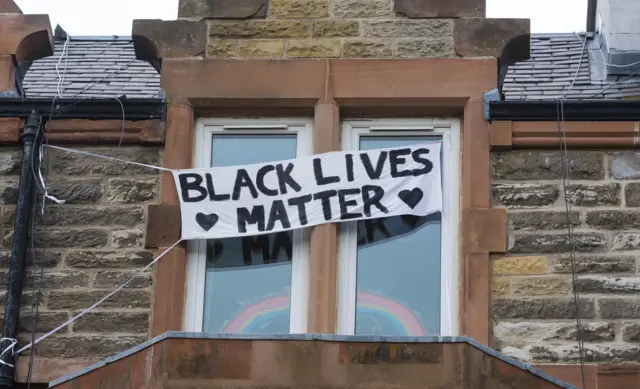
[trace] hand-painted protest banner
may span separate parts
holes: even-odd
[[[182,225],[182,239],[206,239],[258,235],[307,227],[326,223],[362,220],[401,215],[423,216],[441,211],[442,205],[440,154],[441,143],[428,143],[412,146],[353,152],[334,152],[268,163],[228,167],[181,170],[173,171],[180,201]]]

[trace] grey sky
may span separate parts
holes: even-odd
[[[49,14],[53,26],[59,24],[72,35],[131,35],[131,23],[133,19],[159,19],[170,20],[176,18],[178,0],[111,0],[107,1],[89,0],[15,0],[24,13],[40,13]],[[577,32],[585,30],[587,0],[487,0],[487,16],[497,18],[531,18],[533,33],[567,32]]]

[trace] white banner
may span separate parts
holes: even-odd
[[[229,167],[177,170],[173,171],[180,201],[182,225],[182,240],[206,239],[257,235],[289,230],[322,224],[403,215],[425,216],[442,210],[442,200],[440,154],[441,142],[366,151],[334,152],[268,163]]]

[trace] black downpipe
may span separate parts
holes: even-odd
[[[35,182],[32,160],[37,151],[36,138],[41,124],[39,116],[34,110],[26,121],[26,124],[21,133],[20,139],[22,146],[22,155],[18,202],[16,212],[11,252],[9,280],[6,297],[2,338],[17,339],[18,335],[21,299],[25,275],[27,250],[29,239],[29,229],[31,218],[31,212],[35,198]],[[15,375],[15,356],[13,352],[7,352],[1,357],[4,363],[0,364],[0,389],[12,389],[16,388]],[[3,350],[9,346],[11,342],[6,341],[1,345]],[[18,350],[16,345],[14,351]]]

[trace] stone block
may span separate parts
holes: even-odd
[[[587,225],[595,228],[615,230],[630,229],[636,229],[640,228],[640,212],[628,211],[606,210],[608,211],[595,211],[587,213],[586,220]]]
[[[640,184],[636,183],[630,183],[625,186],[625,200],[626,206],[631,207],[640,207]]]
[[[507,257],[495,259],[491,261],[492,273],[494,275],[536,275],[548,273],[548,267],[547,258],[543,256],[524,256],[522,257]]]
[[[512,287],[513,295],[520,296],[533,296],[556,295],[567,295],[571,289],[571,279],[564,277],[538,277],[534,278],[521,278],[513,280]]]
[[[88,313],[73,323],[73,332],[98,333],[107,333],[111,332],[126,333],[147,333],[149,329],[149,312],[97,312],[93,311]],[[76,315],[81,312],[73,312]]]
[[[342,50],[343,57],[350,58],[380,58],[391,57],[393,54],[392,42],[381,40],[345,40]]]
[[[340,40],[334,39],[321,39],[303,40],[289,40],[287,44],[287,57],[292,58],[336,58],[341,56],[341,44]]]
[[[571,212],[568,218],[566,212],[548,211],[550,212],[540,211],[535,211],[533,212],[513,212],[509,213],[509,221],[515,230],[546,230],[567,229],[570,222],[573,227],[580,225],[580,212]]]
[[[158,193],[158,178],[136,179],[123,179],[115,178],[108,180],[108,189],[106,195],[107,201],[114,203],[141,203],[150,201],[155,199]]]
[[[595,275],[591,276],[582,276],[577,279],[576,288],[580,293],[607,294],[638,294],[640,291],[640,277],[601,276]]]
[[[422,39],[398,39],[396,43],[396,56],[404,58],[415,58],[438,57],[451,57],[455,54],[454,50],[453,39],[450,37],[442,37],[444,38]]]
[[[42,220],[40,215],[37,222],[51,226],[88,226],[93,225],[102,227],[107,226],[132,226],[140,224],[144,222],[144,209],[140,207],[123,206],[115,207],[94,206],[88,207],[51,205],[47,207],[46,217]]]
[[[402,38],[419,37],[423,39],[443,39],[453,36],[453,20],[430,19],[420,20],[394,19],[392,20],[370,20],[362,22],[362,31],[363,37],[370,38]]]
[[[84,271],[60,269],[55,269],[59,271],[44,271],[41,278],[38,271],[34,280],[33,276],[34,276],[33,272],[28,272],[26,276],[25,285],[26,288],[30,288],[39,287],[40,283],[44,289],[48,290],[61,289],[71,289],[88,287],[90,278],[88,273]]]
[[[0,181],[0,204],[17,204],[19,193],[18,186],[19,188],[19,180],[16,178],[2,178]]]
[[[45,333],[51,331],[70,319],[69,315],[65,312],[54,312],[38,311],[37,321],[35,312],[26,311],[20,313],[19,328],[19,332],[31,333],[34,328],[34,324],[36,324],[35,330],[39,333]],[[62,334],[69,332],[67,327],[64,327],[57,333]],[[0,323],[4,321],[0,319]]]
[[[270,13],[271,17],[282,19],[310,19],[325,18],[329,16],[329,0],[270,0]]]
[[[535,207],[552,205],[558,200],[560,192],[560,188],[556,185],[528,184],[502,183],[492,185],[492,197],[495,202],[501,205],[514,208],[525,207]]]
[[[85,290],[83,291],[52,291],[48,292],[47,308],[52,309],[86,309],[104,297],[106,293],[104,290],[93,290],[89,291]],[[142,290],[121,290],[103,302],[100,306],[101,309],[118,308],[148,308],[151,300],[150,292]]]
[[[77,268],[134,268],[143,267],[149,264],[154,258],[154,254],[149,251],[71,251],[66,255],[65,262],[66,266]]]
[[[491,290],[492,296],[506,296],[509,294],[510,286],[509,277],[492,277],[491,284]]]
[[[0,152],[0,175],[19,175],[21,168],[21,152],[18,150],[12,150]]]
[[[599,298],[598,303],[600,316],[604,319],[640,319],[640,300],[634,297],[628,298]]]
[[[238,40],[232,40],[209,39],[207,45],[207,51],[206,53],[207,57],[220,58],[235,58],[238,54]]]
[[[284,56],[285,48],[285,42],[282,40],[246,40],[240,42],[239,51],[240,56],[244,58],[280,58]]]
[[[52,166],[52,171],[63,176],[94,175],[109,175],[113,176],[132,175],[157,174],[157,170],[135,165],[122,163],[112,160],[107,160],[53,149],[48,151],[51,158],[55,162]],[[86,149],[83,151],[88,151],[107,156],[150,165],[160,165],[160,160],[158,150],[151,148],[127,148],[123,147],[117,150],[113,149]]]
[[[132,27],[132,38],[137,59],[148,61],[161,58],[181,58],[198,56],[202,56],[205,51],[207,40],[207,25],[206,21],[180,20],[134,20]]]
[[[84,336],[75,335],[71,336],[52,337],[46,342],[39,343],[35,354],[41,357],[72,358],[91,357],[93,358],[100,357],[103,358],[134,347],[147,340],[146,336],[119,336],[115,337],[111,336]]]
[[[594,344],[586,343],[584,346],[584,352],[582,353],[576,344],[551,344],[529,345],[521,348],[513,347],[506,347],[501,350],[504,354],[515,357],[524,362],[545,363],[569,363],[574,364],[580,362],[582,354],[585,363],[619,363],[640,360],[640,346],[630,344],[618,343],[598,343]]]
[[[544,180],[561,179],[564,174],[563,163],[564,153],[553,151],[546,152],[532,151],[509,151],[492,153],[493,179],[518,180]],[[587,151],[568,152],[569,170],[569,179],[576,180],[603,180],[605,175],[604,166],[604,153]]]
[[[635,250],[640,248],[640,233],[636,232],[621,232],[614,235],[612,246],[612,249],[618,251]]]
[[[631,256],[616,256],[612,257],[604,256],[579,256],[574,258],[574,265],[576,273],[630,273],[635,272],[636,267],[635,258]],[[564,257],[557,258],[552,261],[552,268],[554,272],[561,273],[572,273],[571,257],[564,256]]]
[[[178,18],[217,19],[236,19],[265,18],[267,14],[269,0],[179,0]]]
[[[610,171],[613,178],[621,180],[632,179],[636,179],[640,178],[640,153],[633,151],[625,152],[614,153],[611,159],[611,166]]]
[[[622,328],[623,340],[629,342],[633,342],[640,343],[640,322],[623,322]]]
[[[494,334],[503,344],[507,344],[511,346],[519,346],[538,342],[559,341],[557,340],[577,341],[578,337],[577,326],[575,322],[499,322],[494,325]],[[587,342],[594,342],[613,341],[615,338],[615,332],[613,324],[605,322],[582,322],[582,339]]]
[[[127,248],[138,247],[142,246],[143,242],[143,237],[144,233],[142,229],[131,229],[129,230],[121,230],[113,231],[111,235],[111,246],[119,248]]]
[[[102,197],[104,189],[101,179],[82,179],[64,180],[55,179],[48,183],[48,190],[51,195],[57,198],[65,201],[65,204],[89,204],[99,202]]]
[[[486,0],[394,0],[394,8],[395,12],[410,18],[455,18],[466,17],[485,18],[485,4]]]
[[[530,33],[530,21],[527,19],[465,18],[455,19],[454,37],[455,39],[455,49],[456,55],[464,57],[489,57],[500,58],[506,46],[514,39],[521,39],[523,36],[528,44]],[[508,58],[512,61],[523,60],[529,59],[529,46],[520,54],[520,58]]]
[[[540,320],[551,319],[575,319],[576,313],[576,308],[574,299],[569,297],[558,297],[556,298],[506,298],[494,299],[492,302],[492,313],[495,318]],[[579,304],[580,310],[580,317],[584,319],[593,318],[595,314],[595,309],[593,300],[587,299],[581,299]]]
[[[547,234],[543,233],[533,234],[516,234],[514,245],[509,251],[513,253],[556,253],[571,252],[573,247],[577,252],[601,252],[606,251],[607,245],[607,240],[605,234],[594,232],[579,232],[573,234],[571,240],[568,234]]]
[[[21,14],[22,12],[18,5],[12,0],[3,0],[0,4],[0,13],[19,13]]]
[[[92,248],[105,246],[107,242],[107,231],[103,229],[82,228],[64,229],[59,229],[47,228],[46,230],[36,231],[35,240],[36,247],[40,247],[44,246],[54,248]],[[11,236],[5,236],[5,246],[10,240]]]
[[[236,38],[298,38],[310,36],[310,21],[290,20],[267,20],[263,21],[211,21],[209,27],[209,36],[225,39]]]
[[[123,284],[136,275],[139,271],[100,271],[97,273],[93,284],[95,288],[110,289],[114,289]],[[133,289],[150,287],[152,283],[152,278],[150,273],[145,272],[134,278],[125,288]]]
[[[619,184],[590,185],[578,184],[569,185],[567,189],[567,199],[570,204],[577,206],[615,206],[620,205],[620,196],[621,190]]]
[[[332,0],[332,12],[333,16],[342,19],[378,18],[382,17],[393,18],[393,0]]]
[[[358,21],[348,20],[324,20],[320,21],[314,21],[312,25],[312,37],[357,37],[359,34],[359,25]]]

